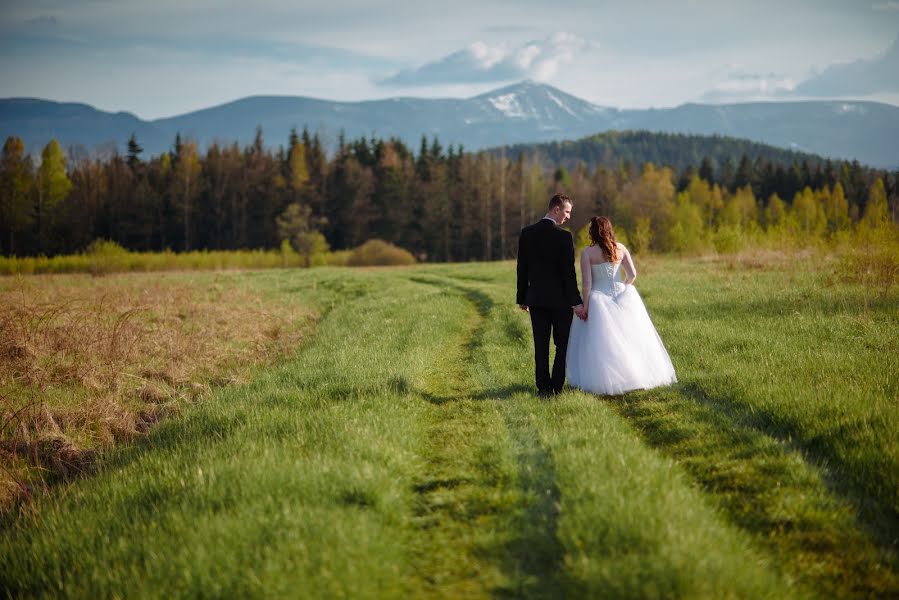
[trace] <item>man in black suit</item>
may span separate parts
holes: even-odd
[[[574,263],[574,247],[572,235],[560,226],[570,218],[572,203],[568,195],[556,194],[550,200],[547,214],[539,222],[524,228],[520,233],[517,263],[517,302],[521,309],[530,312],[535,352],[535,375],[538,392],[544,398],[561,392],[565,379],[565,365],[567,346],[573,311],[580,318],[584,318],[584,309],[577,285]],[[551,375],[549,369],[549,343],[551,334],[556,348],[556,352]]]

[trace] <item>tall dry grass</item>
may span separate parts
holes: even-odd
[[[0,509],[15,500],[46,490],[52,482],[92,470],[98,452],[114,443],[145,434],[155,422],[202,396],[210,387],[244,379],[256,363],[271,361],[295,348],[313,316],[312,312],[269,299],[242,287],[237,278],[224,274],[205,274],[201,277],[143,275],[30,277],[4,281],[0,291]]]
[[[860,285],[863,292],[864,309],[866,314],[872,301],[876,298],[885,298],[892,288],[899,284],[899,232],[893,228],[864,229],[860,232],[855,243],[845,248],[840,258],[835,274],[844,281]]]

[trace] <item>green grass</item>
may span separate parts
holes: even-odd
[[[899,412],[896,407],[899,304],[895,293],[879,295],[864,308],[860,287],[831,280],[826,265],[729,269],[725,263],[657,259],[642,262],[638,286],[676,366],[679,385],[607,399],[571,390],[549,403],[533,397],[529,323],[514,304],[514,269],[510,263],[426,266],[402,269],[270,271],[243,274],[247,288],[295,299],[320,313],[314,334],[286,364],[264,370],[246,385],[226,387],[153,430],[149,438],[106,454],[100,474],[74,483],[37,502],[30,513],[7,518],[0,533],[0,588],[10,596],[546,597],[689,598],[887,597],[899,593],[896,558]]]

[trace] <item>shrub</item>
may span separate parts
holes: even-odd
[[[414,256],[406,250],[380,239],[373,239],[366,242],[352,251],[347,261],[347,266],[403,265],[410,265],[416,262]]]
[[[744,241],[742,233],[738,226],[728,225],[720,227],[714,234],[712,240],[716,251],[720,254],[733,254],[744,248]]]
[[[325,257],[325,264],[329,266],[348,266],[350,257],[352,254],[352,250],[338,250],[328,253]]]
[[[129,252],[121,246],[115,242],[101,239],[96,239],[87,248],[86,253],[88,260],[88,271],[95,276],[104,275],[112,272],[128,270],[128,266]]]

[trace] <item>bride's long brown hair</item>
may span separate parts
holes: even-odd
[[[613,227],[610,220],[604,216],[595,216],[591,218],[589,232],[593,245],[599,246],[610,262],[619,262],[619,253]]]

